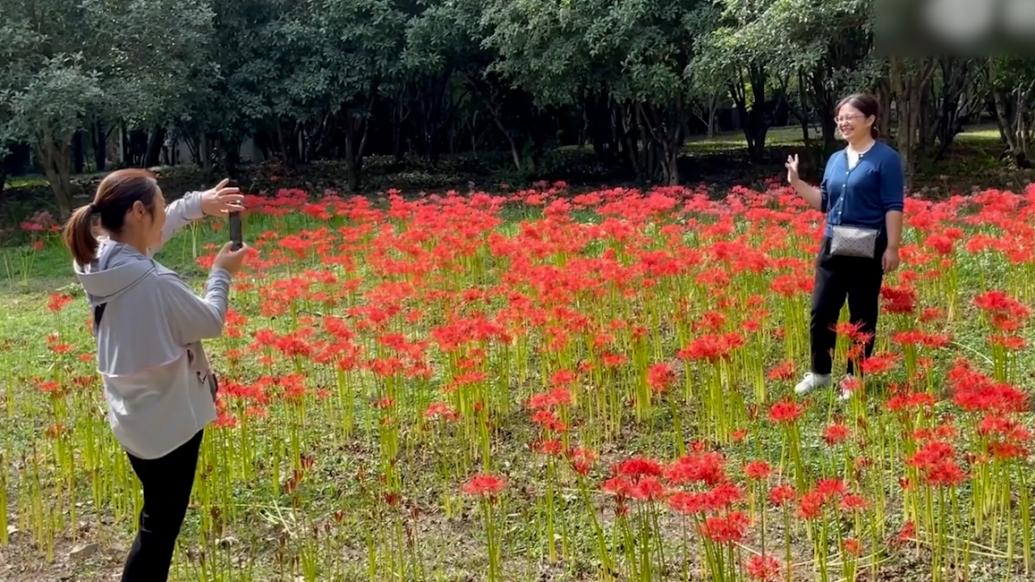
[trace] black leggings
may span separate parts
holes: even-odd
[[[129,455],[130,462],[143,487],[144,504],[139,519],[139,529],[126,561],[122,577],[122,582],[162,582],[167,580],[177,538],[185,517],[194,480],[203,431],[199,431],[191,440],[163,457],[147,460]]]
[[[872,354],[879,310],[879,298],[883,274],[882,257],[887,244],[886,238],[882,237],[877,242],[875,259],[829,255],[830,239],[825,239],[816,262],[816,271],[812,302],[810,329],[811,359],[811,372],[819,374],[830,374],[832,370],[832,357],[836,342],[835,325],[847,297],[851,323],[860,325],[860,331],[869,334],[870,338],[863,348],[866,358]],[[854,366],[850,360],[847,364],[847,373],[854,374]]]

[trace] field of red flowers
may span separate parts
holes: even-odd
[[[885,279],[877,347],[847,402],[828,389],[797,399],[792,387],[807,369],[809,300],[823,217],[779,185],[763,193],[735,187],[722,201],[685,187],[572,193],[561,183],[524,191],[380,199],[327,197],[315,202],[298,190],[250,199],[247,227],[254,249],[245,275],[236,279],[225,336],[209,345],[222,376],[218,420],[206,433],[192,506],[172,572],[176,580],[919,580],[1033,580],[1032,472],[1033,306],[1035,302],[1035,184],[1021,194],[995,190],[937,202],[907,199],[903,268]],[[124,548],[135,526],[138,483],[107,425],[84,299],[72,284],[1,326],[0,558],[67,559],[58,547],[83,542]],[[179,237],[206,269],[221,225],[207,222]],[[860,333],[841,323],[835,367],[859,355]]]

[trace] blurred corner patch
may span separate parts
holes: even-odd
[[[876,50],[882,55],[907,56],[1014,56],[1035,57],[1035,0],[875,0],[874,38]]]

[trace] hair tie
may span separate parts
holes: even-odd
[[[89,207],[91,215],[92,214],[97,214],[99,211],[97,205],[92,202],[88,205]]]

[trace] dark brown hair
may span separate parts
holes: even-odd
[[[96,259],[98,243],[93,231],[95,216],[99,216],[101,226],[110,233],[117,234],[122,230],[127,212],[131,209],[135,202],[140,201],[153,215],[155,203],[155,196],[158,191],[157,181],[153,173],[142,169],[124,169],[113,172],[105,177],[98,186],[93,202],[79,208],[74,212],[64,228],[63,239],[78,264],[85,265]]]
[[[844,106],[849,105],[858,110],[867,117],[873,116],[875,119],[873,126],[871,126],[871,135],[875,140],[878,136],[877,120],[879,120],[880,110],[879,101],[872,95],[865,93],[857,93],[848,96],[839,101],[835,108],[834,115],[836,117]]]

